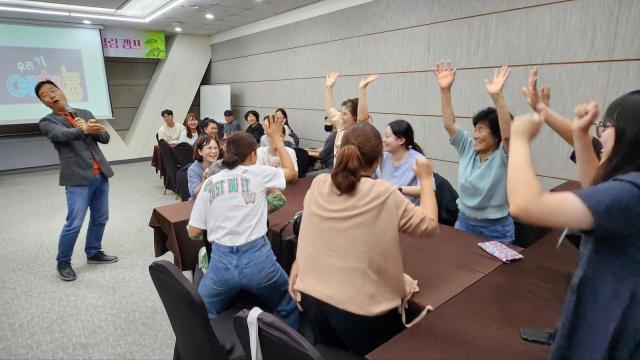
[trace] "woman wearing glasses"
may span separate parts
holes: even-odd
[[[458,181],[459,194],[458,205],[460,210],[455,228],[477,234],[505,243],[510,243],[515,239],[513,219],[509,216],[506,189],[506,174],[510,127],[512,119],[501,91],[511,71],[507,66],[495,70],[493,80],[485,80],[486,89],[494,102],[496,108],[490,107],[482,110],[473,117],[474,130],[472,135],[462,130],[455,120],[451,97],[451,90],[456,71],[450,62],[441,61],[436,66],[434,72],[441,90],[441,98],[444,126],[449,136],[451,144],[455,147],[460,157]]]
[[[508,170],[508,196],[511,214],[522,221],[543,227],[580,229],[582,233],[580,249],[580,261],[570,284],[554,342],[551,349],[551,359],[605,359],[640,359],[640,221],[640,156],[640,89],[620,97],[610,104],[598,126],[599,137],[602,147],[599,160],[592,146],[592,138],[589,131],[599,112],[595,103],[576,107],[571,132],[576,153],[579,176],[584,188],[575,192],[543,192],[532,163],[530,144],[538,132],[545,115],[532,114],[516,118],[513,125],[510,159]]]

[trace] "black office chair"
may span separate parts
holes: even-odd
[[[443,177],[436,173],[433,173],[436,188],[435,193],[438,206],[438,215],[439,223],[451,226],[454,226],[457,220],[459,210],[457,204],[458,194],[449,182]]]
[[[177,192],[182,201],[188,201],[191,196],[188,185],[188,170],[193,162],[181,167],[178,171],[176,177],[176,182]]]
[[[165,260],[160,260],[152,263],[149,267],[150,275],[164,306],[176,338],[174,350],[174,360],[209,359],[244,359],[244,353],[233,329],[233,317],[238,309],[231,309],[210,321],[204,303],[194,287],[175,265]]]
[[[167,189],[173,191],[177,193],[176,180],[177,170],[177,166],[173,151],[169,145],[165,140],[162,139],[158,141],[159,147],[162,157],[162,161],[164,165],[166,172],[164,180],[165,194]]]
[[[194,161],[193,156],[193,146],[185,142],[180,143],[175,146],[174,152],[176,160],[176,164],[179,169],[186,165],[190,164]]]
[[[338,360],[342,359],[347,360],[364,359],[356,355],[339,349],[321,345],[314,346],[295,330],[288,326],[286,322],[279,318],[263,311],[257,318],[258,330],[258,338],[263,359],[266,360],[278,360],[282,359],[295,360]],[[251,355],[250,336],[247,321],[249,310],[244,309],[240,311],[234,318],[233,324],[238,338],[248,359]]]

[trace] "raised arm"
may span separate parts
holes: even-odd
[[[377,74],[373,74],[367,78],[360,81],[359,86],[359,96],[357,114],[357,122],[361,122],[369,120],[369,115],[367,102],[367,98],[366,91],[369,84],[377,79],[380,76]]]
[[[325,95],[326,103],[326,110],[328,114],[331,109],[335,109],[335,106],[333,96],[333,89],[338,77],[338,73],[336,72],[330,72],[326,77],[326,97]]]
[[[539,93],[537,89],[538,71],[537,67],[532,67],[529,78],[528,86],[522,89],[523,94],[527,102],[532,109],[540,114],[544,119],[545,123],[551,127],[557,134],[571,146],[573,147],[573,138],[571,121],[557,113],[550,107],[550,96],[551,88],[547,83],[542,87]]]
[[[441,102],[443,121],[443,125],[449,136],[452,140],[461,128],[456,123],[452,105],[451,90],[455,77],[456,69],[452,67],[452,65],[450,61],[441,60],[436,66],[433,71],[438,81],[441,92]]]
[[[575,116],[572,128],[573,132],[573,142],[576,155],[576,161],[578,168],[579,178],[583,188],[592,184],[598,170],[599,164],[598,158],[592,144],[592,136],[588,133],[592,124],[597,118],[599,114],[598,105],[594,102],[577,106],[575,110]]]
[[[278,155],[279,156],[284,173],[286,182],[288,183],[297,181],[298,177],[298,173],[288,152],[284,144],[284,137],[283,133],[284,125],[284,119],[277,120],[274,116],[270,115],[268,119],[265,122],[265,131],[271,144],[276,147]]]
[[[526,114],[515,119],[512,129],[512,135],[507,176],[507,192],[511,215],[522,222],[535,225],[556,228],[568,228],[585,230],[593,227],[594,220],[586,205],[574,194],[570,192],[562,192],[544,193],[536,175],[531,156],[530,144],[532,139],[536,136],[543,121],[539,114]]]
[[[485,78],[485,86],[495,105],[497,111],[501,135],[503,145],[506,153],[509,149],[510,131],[512,119],[507,105],[503,95],[504,84],[506,83],[510,73],[510,69],[508,66],[504,66],[499,69],[495,69],[492,81]]]

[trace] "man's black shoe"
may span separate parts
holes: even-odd
[[[57,266],[58,275],[61,280],[67,281],[71,281],[76,280],[77,277],[75,272],[72,267],[70,262],[66,262],[62,263],[58,263]]]
[[[104,264],[113,263],[118,261],[118,257],[116,256],[111,256],[106,254],[102,251],[98,251],[97,253],[90,257],[87,257],[87,263],[90,264]]]

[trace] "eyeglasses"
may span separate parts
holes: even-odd
[[[596,126],[596,133],[598,137],[601,137],[602,135],[608,128],[613,127],[613,124],[609,122],[604,121],[600,121]]]

